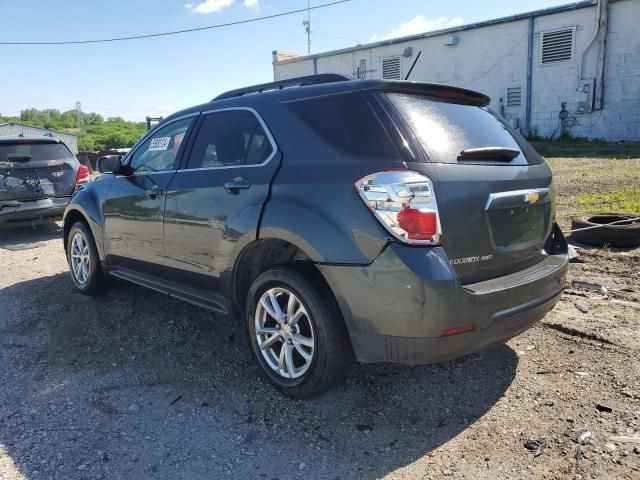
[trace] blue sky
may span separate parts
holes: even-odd
[[[302,24],[307,14],[297,14],[261,22],[176,36],[103,44],[56,46],[0,46],[0,115],[15,115],[27,107],[73,109],[77,100],[82,102],[83,110],[138,120],[150,115],[165,115],[182,108],[209,100],[222,91],[273,79],[271,51],[277,50],[306,52],[306,38]],[[67,0],[0,0],[0,41],[56,41],[116,37],[191,28],[252,18],[306,7],[306,0]],[[380,39],[504,16],[566,3],[568,0],[485,0],[452,0],[444,1],[418,0],[353,0],[349,3],[312,11],[312,52],[320,52]],[[311,0],[313,6],[330,0]]]

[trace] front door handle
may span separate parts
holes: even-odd
[[[157,186],[154,187],[149,189],[145,192],[148,197],[152,199],[154,199],[158,196],[163,194],[164,193],[162,189]]]
[[[239,190],[246,189],[250,188],[251,183],[245,180],[239,179],[237,180],[233,180],[225,183],[224,188],[227,192],[237,194]]]

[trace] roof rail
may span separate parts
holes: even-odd
[[[253,93],[260,93],[271,90],[280,90],[289,87],[313,85],[353,80],[345,75],[329,73],[298,77],[267,83],[247,87],[233,90],[220,94],[211,101],[213,101],[237,97]]]

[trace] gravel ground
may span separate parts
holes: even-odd
[[[640,434],[640,249],[630,252],[582,251],[581,262],[570,265],[569,289],[557,307],[534,328],[507,343],[462,359],[435,366],[407,367],[388,365],[358,365],[342,387],[311,401],[293,401],[280,395],[262,380],[253,364],[239,323],[124,282],[115,282],[112,291],[95,299],[77,294],[68,275],[58,225],[0,234],[0,479],[182,479],[240,478],[244,479],[335,478],[584,479],[640,479],[640,445],[609,438]],[[572,279],[597,281],[609,287],[607,295],[571,287]],[[580,448],[575,438],[586,431],[593,434]]]

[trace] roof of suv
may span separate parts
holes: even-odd
[[[420,82],[389,80],[354,80],[340,74],[320,74],[308,76],[299,77],[232,90],[219,95],[209,102],[184,109],[169,116],[161,123],[163,124],[172,119],[195,112],[227,106],[252,106],[258,98],[275,98],[279,100],[291,100],[334,93],[341,93],[359,90],[383,90],[404,93],[418,93],[473,105],[484,106],[489,105],[490,97],[475,91],[446,85]]]
[[[5,143],[14,143],[18,142],[27,143],[63,143],[61,140],[55,137],[45,136],[0,136],[0,144]]]

